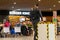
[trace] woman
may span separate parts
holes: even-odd
[[[9,33],[10,32],[9,28],[10,30],[10,24],[9,20],[6,20],[4,23],[4,28],[3,26],[4,33]]]
[[[4,27],[10,27],[10,23],[8,19],[4,24]]]

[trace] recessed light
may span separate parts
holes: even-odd
[[[17,2],[12,3],[15,5],[16,3]]]
[[[18,10],[22,10],[20,9],[15,9]]]
[[[42,0],[37,0],[40,1]]]
[[[14,8],[14,6],[11,7]]]
[[[33,10],[33,8],[30,9]]]
[[[57,2],[60,3],[60,1]]]
[[[52,8],[49,9],[52,10]]]
[[[53,7],[56,7],[56,5],[53,5]]]

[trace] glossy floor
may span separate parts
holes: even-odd
[[[58,35],[56,40],[60,40],[60,35]]]
[[[0,38],[0,40],[33,40],[33,36],[19,36],[21,37],[16,37],[12,38],[14,37],[10,38]],[[60,35],[58,35],[56,40],[60,40]]]
[[[21,37],[17,37],[5,38],[0,38],[0,40],[33,40],[33,36],[19,36]]]

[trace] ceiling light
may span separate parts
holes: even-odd
[[[15,5],[16,3],[17,2],[12,3]]]
[[[52,8],[49,9],[52,10]]]
[[[56,5],[53,5],[53,7],[56,7]]]
[[[33,10],[33,8],[30,9]]]
[[[14,6],[11,7],[14,8]]]
[[[15,9],[18,10],[22,10],[20,9]]]
[[[60,3],[60,1],[57,2]]]
[[[42,0],[37,0],[40,1]]]

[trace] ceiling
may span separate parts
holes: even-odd
[[[9,10],[22,9],[31,9],[37,2],[37,0],[0,0],[0,10]],[[48,10],[60,10],[60,0],[40,0],[42,1],[38,1],[39,5],[39,9],[41,10],[45,10],[43,11]],[[58,3],[58,1],[59,1],[59,2]]]

